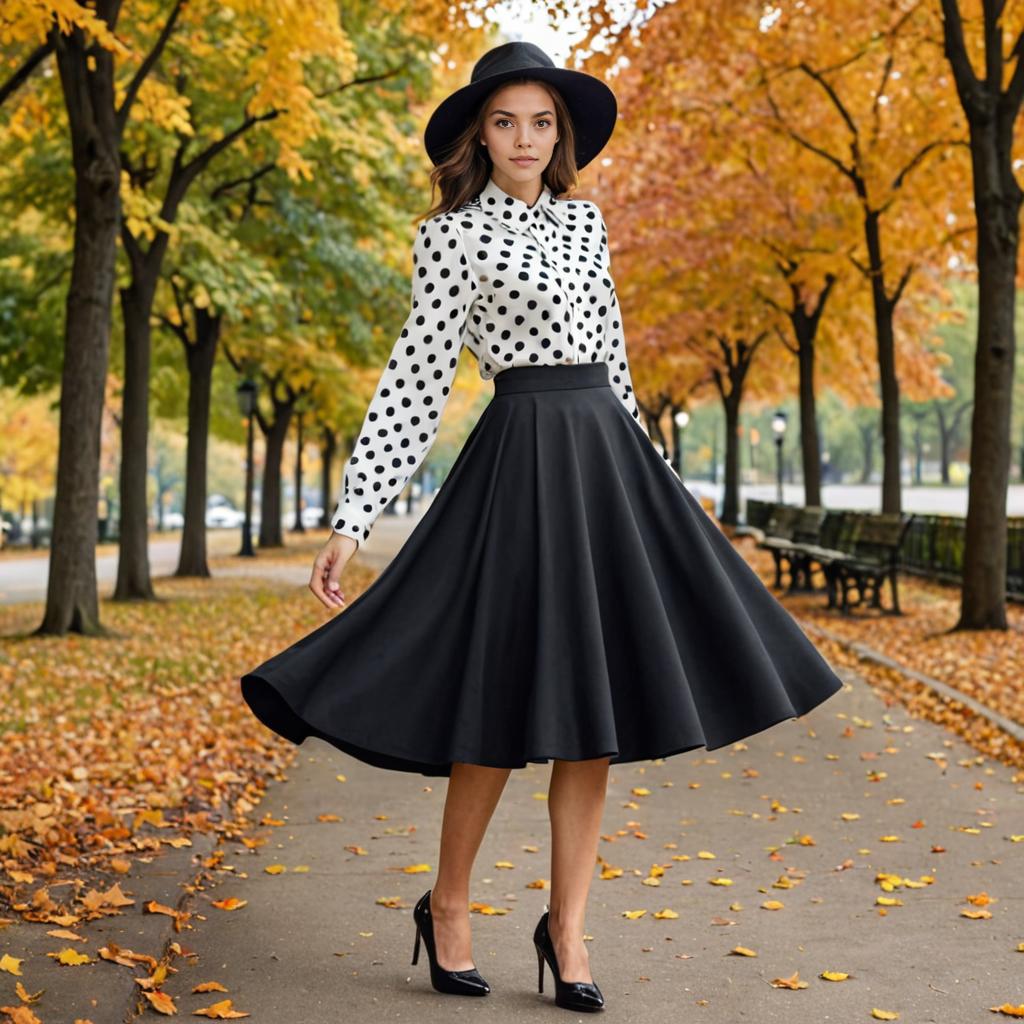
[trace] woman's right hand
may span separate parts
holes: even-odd
[[[345,607],[345,599],[340,587],[340,576],[346,564],[358,548],[358,543],[353,537],[333,532],[315,559],[309,586],[314,595],[329,609]]]

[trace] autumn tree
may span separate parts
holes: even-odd
[[[971,422],[971,449],[961,611],[955,629],[1006,629],[1007,527],[1006,510],[1011,444],[1010,432],[1016,347],[1015,304],[1018,271],[1022,191],[1015,174],[1019,159],[1016,130],[1024,92],[1024,29],[1019,8],[1011,12],[1002,4],[971,5],[969,20],[963,15],[958,0],[941,0],[942,27],[946,56],[969,132],[972,192],[977,233],[976,258],[979,292],[977,339],[974,368],[974,400]],[[1007,68],[1008,56],[1013,58],[1012,71]],[[1005,47],[1007,34],[1013,45]]]

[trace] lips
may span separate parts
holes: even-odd
[[[513,162],[525,165],[530,164],[536,162],[536,158],[513,158]]]

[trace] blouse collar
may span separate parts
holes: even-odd
[[[501,222],[514,227],[524,228],[536,223],[544,224],[545,220],[552,219],[558,224],[562,223],[557,211],[557,200],[547,184],[543,184],[541,193],[532,206],[524,201],[505,192],[489,177],[486,184],[479,193],[481,208],[485,213],[493,214]]]

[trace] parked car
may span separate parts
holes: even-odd
[[[319,506],[307,506],[302,509],[301,520],[304,527],[308,529],[318,527],[324,512],[323,508]]]
[[[219,505],[212,508],[208,508],[205,517],[205,523],[208,528],[240,528],[245,519],[244,512],[227,505]]]

